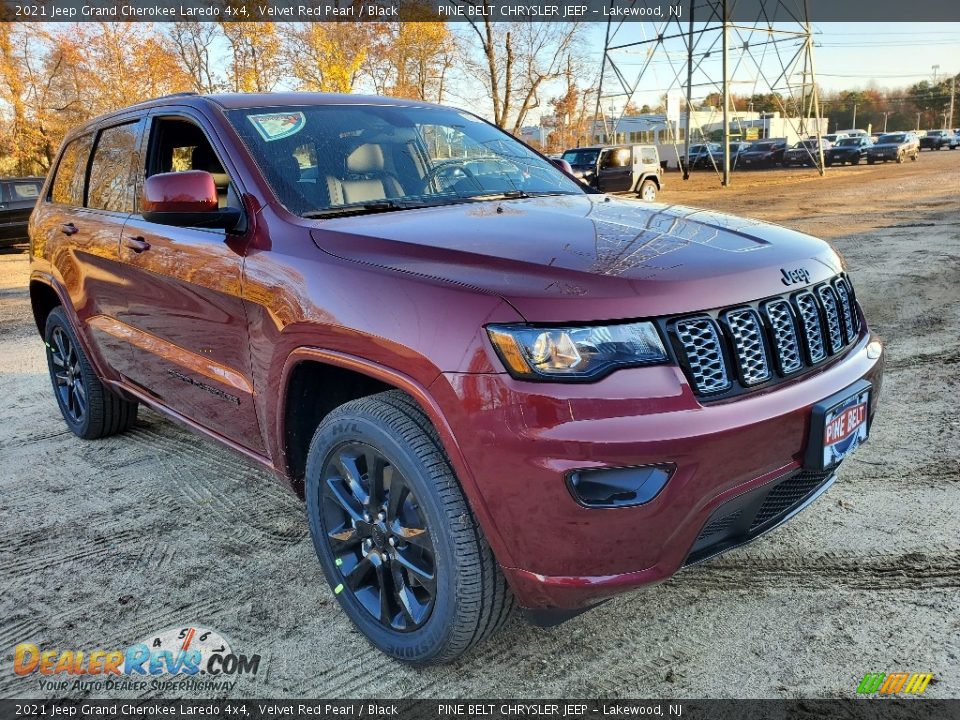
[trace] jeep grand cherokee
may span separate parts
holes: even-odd
[[[753,539],[792,517],[833,483],[839,463],[865,439],[881,387],[881,347],[867,327],[843,261],[825,242],[781,227],[697,209],[637,203],[592,193],[517,140],[467,112],[397,99],[312,94],[164,97],[96,119],[67,136],[31,220],[31,304],[46,350],[54,394],[68,428],[82,438],[101,438],[132,426],[141,402],[258,462],[304,499],[315,551],[337,602],[371,642],[393,657],[420,664],[451,660],[496,630],[517,603],[541,623],[554,622],[621,591],[664,580],[682,568]]]

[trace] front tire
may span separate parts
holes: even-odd
[[[137,418],[138,402],[125,400],[104,385],[93,370],[80,345],[62,307],[56,307],[49,314],[46,322],[44,335],[48,368],[56,399],[62,415],[69,429],[76,435],[84,439],[97,439],[122,432],[134,424]]]
[[[416,403],[402,391],[390,391],[346,403],[329,414],[318,427],[310,444],[306,472],[307,513],[314,546],[329,584],[344,612],[371,643],[389,656],[418,666],[452,661],[497,630],[508,617],[515,603],[491,550],[464,497],[435,429]]]

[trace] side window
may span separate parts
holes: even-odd
[[[212,175],[217,190],[220,207],[242,207],[231,180],[202,129],[192,121],[182,118],[160,118],[152,120],[150,148],[146,165],[146,175],[193,170],[204,170]]]
[[[15,181],[8,184],[9,201],[35,201],[39,194],[40,184],[35,181]]]
[[[58,165],[52,186],[50,199],[56,203],[78,206],[84,206],[84,185],[89,154],[92,143],[92,135],[88,134],[72,140],[65,149]]]
[[[87,207],[118,212],[132,212],[135,182],[131,170],[136,149],[137,131],[137,123],[135,122],[104,129],[100,133],[94,153],[90,171]]]
[[[628,167],[630,163],[630,159],[631,153],[629,148],[619,148],[604,153],[601,163],[601,168],[613,168]]]

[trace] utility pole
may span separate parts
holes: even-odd
[[[917,115],[916,128],[918,131],[920,128],[920,126],[921,112],[918,111]]]
[[[853,103],[853,112],[851,129],[856,129],[856,121],[857,107],[857,103]]]
[[[729,90],[730,81],[729,77],[728,56],[729,23],[728,0],[723,0],[722,7],[723,18],[722,55],[723,89],[723,174],[722,183],[723,187],[728,187],[730,183],[729,132],[729,107],[730,103]]]
[[[947,127],[952,130],[953,128],[954,109],[956,82],[956,78],[955,76],[951,78],[951,94],[949,110],[949,120],[947,124]]]
[[[890,113],[889,111],[884,111],[883,113],[884,117],[883,132],[886,133],[887,131],[887,119]]]

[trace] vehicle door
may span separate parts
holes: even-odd
[[[48,259],[54,268],[55,279],[67,295],[78,320],[78,332],[82,334],[100,372],[109,379],[118,379],[115,374],[122,373],[127,356],[125,340],[117,330],[117,316],[128,290],[121,272],[118,248],[123,226],[132,209],[133,199],[135,157],[143,128],[143,118],[135,116],[99,127],[70,141],[63,150],[46,198],[36,206],[34,253]]]
[[[631,147],[618,147],[604,150],[601,156],[598,177],[598,189],[602,192],[622,192],[632,190],[633,166],[633,153]]]
[[[240,294],[246,218],[236,231],[166,225],[145,220],[138,204],[123,229],[120,253],[129,290],[127,305],[120,314],[129,334],[131,361],[128,378],[179,416],[257,453],[265,450],[254,407],[246,315]],[[144,135],[142,176],[201,169],[212,174],[221,205],[243,209],[235,173],[225,160],[227,155],[208,122],[197,112],[187,109],[175,112],[157,111],[150,118]]]
[[[41,181],[34,179],[18,179],[14,178],[3,182],[0,188],[0,239],[20,240],[26,238],[26,230],[27,222],[39,196]]]

